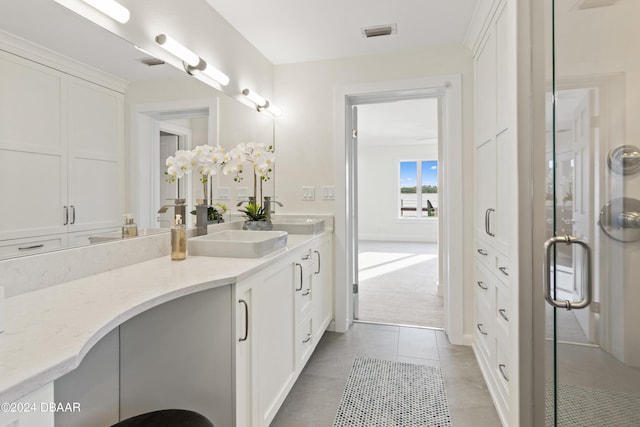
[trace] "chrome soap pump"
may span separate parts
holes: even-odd
[[[174,223],[171,229],[171,260],[182,260],[186,259],[186,252],[187,248],[186,237],[186,226],[182,222],[182,216],[176,213]]]

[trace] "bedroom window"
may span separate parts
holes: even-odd
[[[438,164],[437,160],[416,160],[412,161],[399,161],[399,195],[398,193],[399,218],[416,218],[437,217],[438,213]]]

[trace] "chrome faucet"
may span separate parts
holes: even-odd
[[[196,235],[199,236],[208,234],[208,215],[209,207],[208,203],[204,203],[196,205]]]
[[[268,219],[270,220],[271,218],[271,214],[275,212],[276,211],[272,211],[271,206],[272,202],[283,208],[283,204],[281,202],[274,200],[272,200],[270,196],[265,196],[264,199],[263,207]]]
[[[166,199],[171,200],[175,203],[171,204],[163,205],[158,211],[157,213],[165,213],[169,208],[174,207],[174,219],[176,214],[180,214],[183,221],[186,221],[186,199]]]
[[[255,197],[251,196],[252,197],[248,197],[248,200],[243,200],[237,203],[237,205],[239,208],[242,204],[246,203],[251,204],[255,203]]]

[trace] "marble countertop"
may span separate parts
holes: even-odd
[[[202,257],[189,257],[183,261],[171,261],[168,256],[147,261],[12,297],[5,300],[5,331],[0,334],[0,402],[12,402],[75,369],[90,349],[111,330],[140,313],[168,301],[203,290],[232,284],[258,271],[275,259],[304,244],[320,238],[332,231],[328,230],[316,235],[288,235],[287,250],[258,259],[249,259]]]

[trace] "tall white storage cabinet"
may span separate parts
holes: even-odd
[[[516,277],[518,212],[516,204],[517,175],[515,165],[517,160],[516,117],[517,95],[515,84],[516,62],[515,42],[516,6],[515,0],[496,0],[485,4],[477,10],[472,28],[476,29],[470,41],[474,56],[475,80],[475,207],[474,211],[476,242],[475,252],[473,348],[502,422],[506,426],[517,426],[519,414],[518,377],[518,320],[515,308],[518,290]]]
[[[96,71],[40,48],[12,38],[6,34],[0,34],[0,156],[3,166],[0,170],[1,193],[8,206],[0,212],[0,258],[32,253],[62,247],[88,244],[88,231],[104,231],[120,226],[124,197],[124,82]]]

